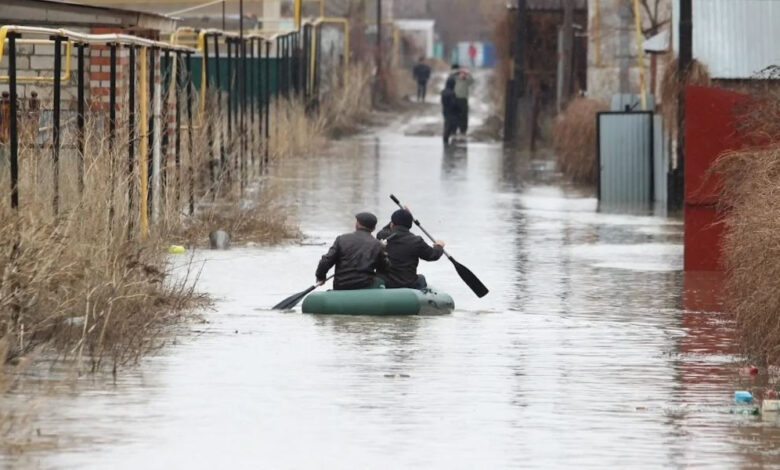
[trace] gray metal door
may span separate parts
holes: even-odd
[[[654,202],[654,125],[652,112],[602,112],[597,114],[597,153],[599,172],[598,197],[601,202],[619,204],[650,203]]]

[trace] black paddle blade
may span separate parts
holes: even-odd
[[[489,290],[477,277],[474,273],[451,257],[449,259],[453,264],[458,274],[461,278],[479,298],[481,298],[488,294]]]
[[[316,288],[316,286],[312,286],[304,291],[303,291],[293,295],[285,299],[276,305],[271,309],[275,310],[288,310],[294,308],[302,299]]]

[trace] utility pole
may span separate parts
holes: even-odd
[[[672,171],[671,192],[669,196],[669,208],[673,210],[682,209],[684,203],[685,145],[685,112],[686,90],[691,65],[693,61],[693,45],[692,0],[680,0],[679,44],[678,67],[677,126],[676,148],[677,162],[676,168]]]
[[[377,102],[384,97],[384,82],[382,62],[382,0],[377,0],[376,29],[376,85],[375,98]]]
[[[525,83],[525,72],[524,68],[525,56],[525,48],[527,39],[526,16],[526,4],[525,0],[517,0],[516,11],[516,32],[512,49],[513,51],[512,60],[510,66],[510,77],[508,81],[505,96],[505,116],[504,139],[508,143],[515,139],[517,131],[517,116],[519,99],[524,95]]]
[[[621,2],[618,13],[620,22],[619,39],[619,94],[627,94],[631,93],[630,80],[631,49],[631,11],[630,2]]]
[[[558,108],[559,112],[563,110],[571,97],[572,81],[573,49],[573,41],[574,37],[573,24],[573,15],[574,5],[572,1],[566,1],[564,4],[564,14],[562,30],[562,54],[561,58],[562,62],[561,91],[560,100],[558,104]]]

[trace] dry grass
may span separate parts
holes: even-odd
[[[595,184],[597,175],[596,160],[596,113],[608,109],[606,103],[584,98],[577,98],[570,103],[565,110],[555,120],[552,128],[553,146],[558,156],[559,170],[571,181],[584,184]]]
[[[51,186],[40,182],[49,180],[51,165],[43,165],[49,155],[43,148],[25,147],[20,186],[20,210],[11,209],[5,198],[0,205],[0,216],[4,221],[0,233],[0,325],[8,345],[6,360],[13,360],[43,346],[63,357],[87,360],[95,370],[107,358],[115,365],[132,361],[156,345],[165,326],[176,322],[203,300],[192,291],[194,276],[171,282],[165,256],[166,232],[154,229],[148,238],[135,237],[128,239],[128,224],[135,222],[122,198],[128,185],[110,165],[111,158],[104,141],[89,137],[89,145],[95,151],[85,156],[85,191],[82,198],[74,188],[72,173],[62,174],[61,212],[56,217],[51,209],[52,194]],[[63,160],[63,170],[69,168]]]
[[[365,122],[371,111],[371,75],[369,67],[364,63],[350,65],[347,83],[343,86],[338,87],[324,98],[321,108],[321,115],[324,121],[325,130],[328,136],[336,138],[355,133],[359,130],[361,123]]]
[[[271,187],[270,182],[265,182],[267,189],[260,191],[256,190],[242,198],[235,194],[230,198],[224,198],[205,207],[195,216],[184,221],[171,236],[172,239],[185,244],[205,244],[209,234],[212,230],[225,230],[230,234],[232,243],[252,243],[275,244],[302,236],[296,225],[292,221],[291,208],[282,202],[282,190],[277,186]]]
[[[721,187],[720,201],[725,228],[723,251],[726,274],[726,306],[734,315],[744,351],[751,358],[771,364],[780,364],[780,292],[776,285],[780,275],[780,195],[780,126],[777,119],[780,114],[780,97],[764,89],[736,109],[738,131],[750,148],[725,154],[718,158],[711,171],[719,176]]]
[[[677,105],[680,100],[680,94],[682,87],[680,77],[679,62],[677,58],[672,58],[665,68],[661,83],[661,97],[663,121],[666,129],[674,129],[677,125]],[[711,82],[709,72],[706,66],[695,59],[688,69],[687,76],[684,81],[685,86],[695,85],[708,86]]]
[[[780,292],[777,288],[777,281],[780,277],[780,176],[780,148],[764,150],[754,150],[730,153],[719,158],[715,167],[722,180],[721,200],[726,206],[724,216],[725,231],[723,249],[726,272],[726,306],[735,316],[738,330],[745,353],[751,357],[772,364],[780,364]]]
[[[275,160],[293,156],[308,155],[315,152],[326,143],[325,121],[319,116],[307,110],[306,104],[303,100],[295,98],[281,99],[273,104],[274,112],[271,121],[269,149],[270,157]]]

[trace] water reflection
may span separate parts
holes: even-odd
[[[468,155],[468,146],[464,145],[452,145],[443,145],[442,158],[442,177],[445,181],[454,180],[461,180],[465,179],[467,175]]]

